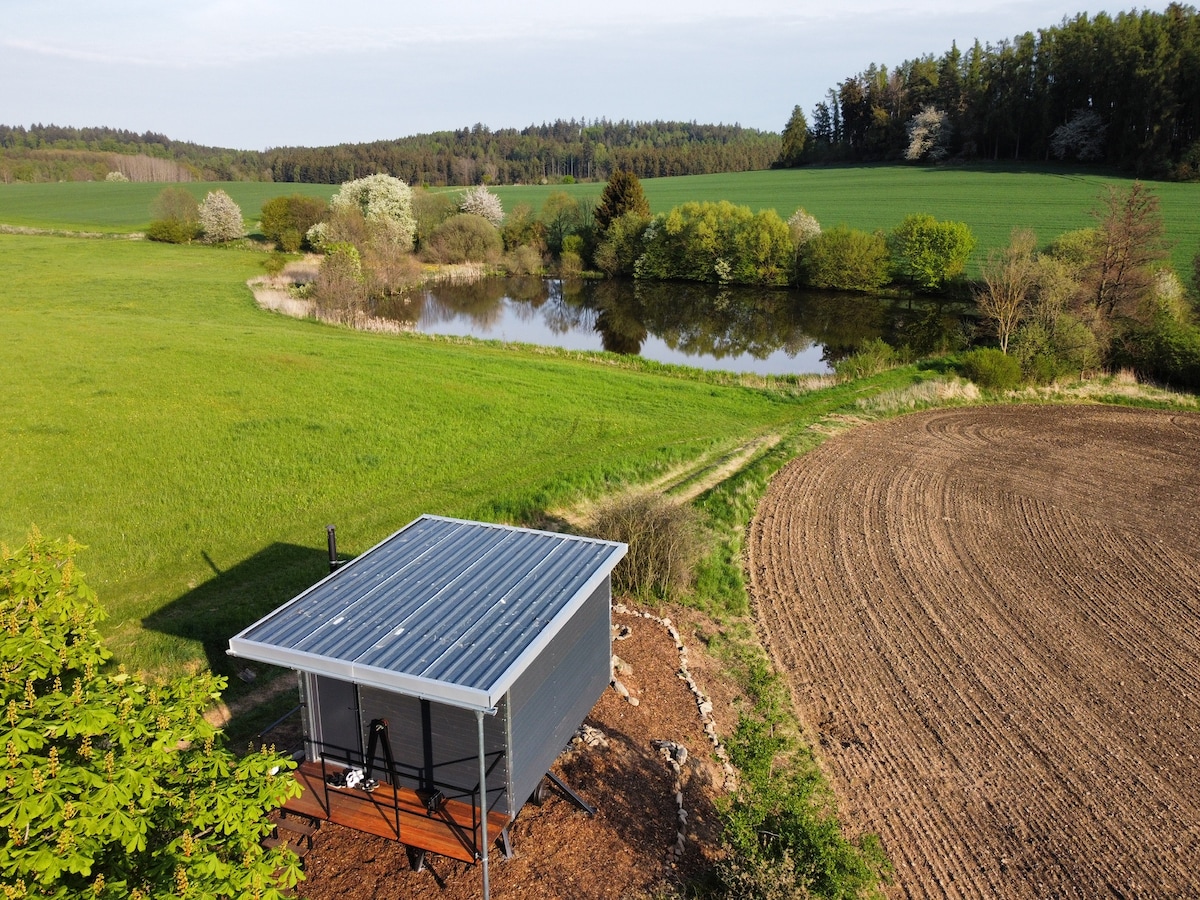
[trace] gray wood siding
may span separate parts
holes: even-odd
[[[606,578],[547,647],[537,657],[514,684],[508,695],[512,738],[511,767],[515,814],[527,799],[611,681],[611,639],[610,582]]]
[[[431,702],[430,713],[433,777],[447,797],[458,797],[470,802],[472,798],[465,793],[479,781],[477,719],[473,711]],[[362,745],[365,754],[369,741],[369,726],[372,719],[381,718],[388,720],[390,743],[394,759],[401,773],[413,773],[399,778],[399,783],[414,789],[421,787],[415,771],[423,765],[424,755],[421,703],[418,698],[364,686],[360,688],[360,716],[363,730]],[[508,756],[505,745],[504,710],[502,706],[495,716],[484,715],[485,748],[490,769],[488,777],[488,808],[514,814],[508,808]],[[443,784],[458,785],[462,790],[456,792]],[[496,753],[503,754],[503,758],[493,767]],[[382,766],[382,750],[376,757]]]

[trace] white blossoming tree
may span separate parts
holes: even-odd
[[[211,243],[220,243],[244,237],[245,231],[242,213],[237,203],[224,190],[217,190],[208,193],[199,206],[199,221],[204,240]]]
[[[910,161],[922,160],[939,161],[945,159],[949,152],[950,125],[945,112],[931,105],[927,105],[908,122],[907,129],[909,144],[905,156]]]
[[[811,241],[821,233],[821,227],[817,219],[801,207],[797,209],[787,221],[790,232],[798,250]]]
[[[466,191],[459,205],[459,210],[463,213],[477,215],[485,219],[495,227],[499,228],[503,224],[504,212],[500,198],[483,185],[479,185]]]
[[[1066,123],[1057,127],[1051,135],[1051,152],[1059,159],[1071,158],[1086,162],[1103,159],[1106,133],[1106,125],[1099,115],[1092,109],[1085,108],[1080,110]]]
[[[411,250],[416,229],[416,223],[412,208],[412,190],[404,181],[386,174],[376,174],[344,183],[330,201],[330,206],[335,215],[342,211],[358,211],[377,240],[381,238],[387,242],[404,249]]]

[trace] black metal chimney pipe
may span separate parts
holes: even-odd
[[[327,535],[329,569],[331,573],[337,570],[344,563],[338,557],[336,541],[335,526],[331,524],[326,527]]]

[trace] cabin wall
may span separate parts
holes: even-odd
[[[511,751],[512,788],[516,813],[563,750],[611,681],[611,582],[607,577],[544,650],[515,682],[508,694],[508,705]]]
[[[352,683],[310,673],[299,673],[305,713],[306,756],[314,762],[323,758],[349,765],[358,765],[363,747],[359,739],[358,688]]]
[[[391,750],[400,775],[398,783],[416,790],[423,788],[418,771],[429,762],[432,766],[432,778],[447,797],[472,801],[469,791],[479,782],[478,729],[476,712],[433,702],[428,703],[427,722],[420,699],[363,685],[359,689],[359,716],[362,728],[363,753],[368,752],[371,720],[387,719]],[[505,751],[504,710],[502,706],[496,715],[484,715],[484,744],[488,767],[488,808],[508,812],[508,757]],[[376,755],[377,765],[385,765],[381,746]],[[375,779],[386,780],[381,774],[374,774]]]

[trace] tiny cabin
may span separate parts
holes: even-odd
[[[611,680],[611,571],[627,551],[624,543],[424,515],[345,565],[230,640],[231,655],[294,669],[299,674],[306,756],[296,773],[304,792],[288,808],[401,841],[409,850],[428,851],[483,864],[486,896],[488,845],[497,840],[508,850],[507,829]]]

